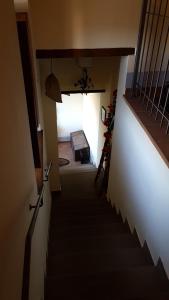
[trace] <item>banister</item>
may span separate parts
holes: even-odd
[[[31,248],[32,238],[35,228],[36,222],[38,215],[40,207],[44,206],[43,205],[43,196],[45,187],[44,183],[40,191],[36,205],[31,205],[30,203],[29,208],[31,209],[35,209],[33,214],[29,228],[26,235],[25,243],[24,262],[23,271],[22,290],[22,296],[21,300],[29,300],[29,293],[30,277],[30,273],[31,253]],[[45,169],[45,179],[43,180],[44,182],[48,181],[48,179],[52,164],[52,162],[50,162],[48,167],[49,168]]]

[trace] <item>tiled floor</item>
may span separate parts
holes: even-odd
[[[69,142],[62,142],[58,143],[58,145],[59,157],[62,158],[68,159],[70,161],[69,165],[66,166],[73,167],[80,166],[81,164],[81,162],[79,161],[74,161],[73,150],[72,152],[71,143]]]

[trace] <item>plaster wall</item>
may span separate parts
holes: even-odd
[[[124,221],[127,217],[131,230],[136,228],[141,244],[146,240],[152,256],[155,263],[157,263],[159,257],[161,258],[168,276],[169,274],[169,240],[168,236],[169,218],[169,188],[168,184],[169,178],[169,172],[168,167],[144,128],[133,113],[122,95],[124,94],[127,66],[127,62],[124,58],[121,63],[119,80],[115,126],[113,133],[113,139],[108,190],[108,197],[111,201],[112,205],[115,205],[116,209],[121,212]]]
[[[1,2],[0,18],[1,22],[0,33],[1,37],[0,56],[0,64],[3,71],[0,75],[1,87],[0,133],[1,144],[0,151],[1,162],[0,187],[0,200],[1,204],[0,217],[0,266],[0,298],[4,300],[12,299],[17,300],[21,298],[22,273],[23,269],[24,246],[26,234],[32,214],[29,210],[29,203],[37,199],[37,193],[33,159],[28,119],[26,102],[22,72],[16,26],[16,20],[13,2],[9,0]]]
[[[29,6],[33,21],[33,25],[35,36],[35,44],[37,49],[53,49],[86,48],[100,48],[123,47],[136,47],[141,6],[142,0],[124,0],[115,1],[109,0],[102,1],[98,6],[98,0],[88,0],[84,2],[83,0],[49,0],[47,3],[45,0],[29,1]],[[128,71],[132,71],[133,67],[133,58],[132,60]]]
[[[23,267],[25,244],[25,240],[32,216],[34,212],[29,210],[29,204],[36,204],[38,196],[37,191],[31,141],[26,101],[24,84],[21,63],[16,25],[16,20],[14,6],[12,0],[6,0],[1,3],[1,9],[0,14],[1,24],[0,33],[2,42],[0,48],[0,64],[3,71],[0,76],[1,84],[1,98],[0,123],[0,138],[2,142],[0,149],[1,162],[0,189],[0,200],[1,204],[0,217],[0,295],[0,299],[7,300],[17,300],[21,298]],[[43,299],[44,289],[44,276],[46,268],[46,257],[50,208],[50,191],[49,186],[46,182],[44,196],[44,205],[40,210],[37,220],[32,242],[31,265],[30,299],[34,300]],[[43,129],[43,121],[41,109],[41,99],[39,94],[38,99],[39,113],[39,126]],[[47,166],[45,146],[44,142],[44,166]]]
[[[70,140],[70,133],[75,131],[82,130],[83,110],[83,98],[82,94],[71,94],[70,96],[62,95],[62,99],[63,103],[58,103],[56,104],[57,108],[57,120],[58,140],[61,141]]]

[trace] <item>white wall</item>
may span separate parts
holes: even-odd
[[[85,2],[82,0],[50,0],[47,2],[44,0],[30,0],[29,3],[31,12],[33,19],[33,24],[35,31],[35,36],[36,48],[42,49],[85,48],[125,47],[136,47],[141,5],[142,1],[140,0],[120,0],[116,1],[109,0],[101,1],[98,6],[98,0],[86,0]]]
[[[137,43],[138,32],[141,8],[142,0],[120,0],[116,1],[108,0],[103,1],[98,4],[98,0],[86,0],[85,2],[82,0],[50,0],[47,2],[44,0],[29,0],[29,6],[33,20],[33,24],[35,35],[35,44],[37,49],[53,49],[86,48],[101,48],[124,47],[136,47]],[[129,71],[132,72],[133,68],[134,56],[130,58]]]
[[[58,158],[57,136],[56,113],[56,102],[46,96],[45,83],[46,78],[49,74],[49,68],[48,64],[40,64],[39,67],[40,81],[39,85],[40,85],[42,101],[42,107],[44,122],[45,135],[46,139],[47,157],[48,162],[52,160],[53,166],[50,178],[50,182],[51,190],[54,191],[60,190],[60,179],[59,175]]]
[[[7,300],[11,299],[16,300],[21,299],[22,280],[25,239],[32,215],[32,210],[30,213],[29,206],[30,203],[35,203],[37,199],[37,194],[35,174],[30,134],[26,101],[20,57],[16,25],[16,18],[12,0],[6,0],[1,3],[0,17],[1,21],[0,33],[2,41],[0,49],[0,64],[3,71],[0,75],[1,89],[0,130],[0,138],[1,142],[0,153],[1,160],[0,189],[0,200],[1,204],[0,217],[0,299]],[[46,250],[45,243],[46,224],[48,220],[44,210],[42,209],[37,221],[44,224],[43,230],[37,232],[37,243],[33,243],[33,247],[32,254],[35,260],[39,260],[34,271],[34,277],[38,292],[38,297],[32,297],[33,300],[43,298],[43,281],[40,280],[44,275],[45,260],[42,251],[37,253],[34,249],[41,249]],[[46,188],[44,200],[47,207],[50,197]]]
[[[6,0],[1,3],[0,17],[1,21],[0,34],[2,41],[0,49],[0,64],[3,71],[0,75],[1,89],[0,129],[0,138],[1,142],[0,153],[1,160],[0,187],[0,246],[0,299],[5,300],[17,300],[21,298],[23,267],[26,234],[32,217],[33,211],[29,211],[29,204],[35,204],[38,196],[37,191],[31,141],[25,93],[22,71],[16,25],[16,17],[12,0]],[[44,287],[44,275],[46,267],[46,256],[49,218],[50,212],[50,202],[51,198],[48,184],[46,182],[44,196],[44,206],[40,209],[34,234],[32,244],[31,276],[30,295],[30,300],[38,300],[43,299]],[[43,121],[40,116],[40,124],[43,129]],[[44,167],[46,167],[46,160],[44,160]],[[41,100],[39,96],[39,109]],[[46,151],[44,147],[44,157]]]
[[[155,263],[157,262],[159,255],[161,258],[168,275],[169,275],[169,237],[168,233],[169,223],[169,171],[168,167],[153,144],[145,131],[136,118],[123,98],[118,99],[115,127],[113,135],[113,141],[111,163],[109,182],[108,193],[112,203],[116,206],[117,210],[121,211],[123,219],[127,218],[132,229],[135,226],[142,244],[146,239]]]
[[[71,94],[70,96],[62,95],[62,99],[63,103],[58,103],[56,104],[57,108],[57,125],[58,137],[59,141],[71,140],[70,139],[70,133],[78,130],[82,130],[83,112],[83,98],[82,94]]]
[[[97,166],[98,145],[99,129],[100,108],[100,94],[87,94],[89,95],[84,95],[83,106],[83,129],[85,133],[87,139],[90,146],[90,150],[91,162],[95,165]]]

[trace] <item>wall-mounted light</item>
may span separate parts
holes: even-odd
[[[47,77],[45,82],[46,94],[49,98],[57,102],[62,103],[62,99],[61,94],[60,85],[58,80],[54,74],[52,70],[52,57],[51,60],[51,72]]]

